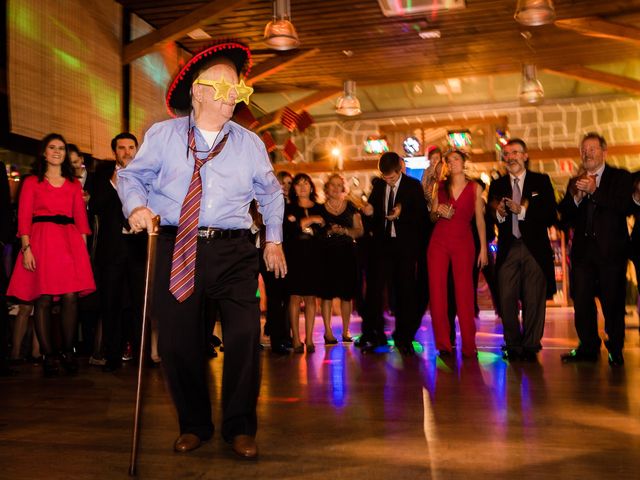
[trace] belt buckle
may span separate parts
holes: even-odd
[[[220,238],[222,238],[222,231],[216,228],[212,227],[205,227],[204,229],[200,230],[199,231],[202,237],[210,240]]]

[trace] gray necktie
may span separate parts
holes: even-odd
[[[512,201],[515,203],[520,204],[521,200],[521,191],[519,185],[519,180],[516,176],[513,181]],[[514,237],[518,239],[521,238],[521,234],[519,226],[518,214],[512,213],[512,233]]]

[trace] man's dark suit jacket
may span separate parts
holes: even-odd
[[[527,170],[522,191],[521,203],[526,209],[525,219],[519,222],[521,237],[527,248],[541,268],[547,281],[547,298],[551,298],[556,291],[553,251],[550,244],[547,228],[557,222],[557,213],[555,197],[552,185],[548,175],[534,172]],[[496,263],[498,271],[506,258],[515,238],[512,233],[513,216],[509,213],[504,222],[498,224],[498,249]],[[497,206],[503,197],[512,198],[511,176],[507,174],[491,183],[489,193],[489,204],[495,218]]]
[[[571,179],[565,196],[560,204],[560,211],[563,223],[574,228],[574,233],[571,254],[572,259],[582,259],[587,255],[586,242],[586,228],[588,204],[591,200],[594,204],[593,219],[593,229],[599,257],[607,262],[618,261],[622,262],[627,260],[629,252],[629,237],[626,217],[632,213],[632,175],[627,171],[606,165],[599,186],[589,200],[585,199],[576,207],[573,197],[573,186],[577,178]]]
[[[115,161],[112,168],[105,168],[96,175],[93,191],[89,205],[90,209],[98,218],[98,233],[95,260],[99,266],[126,261],[125,239],[122,232],[125,220],[122,210],[122,205],[116,190],[111,183],[111,175],[115,166]]]
[[[395,204],[401,204],[401,212],[399,218],[394,222],[397,242],[400,248],[406,248],[414,252],[419,248],[423,248],[424,240],[427,231],[428,221],[428,210],[422,186],[418,180],[403,174],[395,198]],[[385,238],[385,215],[386,211],[385,196],[387,183],[380,179],[374,181],[372,192],[369,197],[369,203],[374,207],[374,213],[371,222],[374,246],[380,247]]]

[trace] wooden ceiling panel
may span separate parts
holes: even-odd
[[[279,69],[275,68],[255,83],[257,91],[272,92],[296,89],[319,90],[341,86],[344,80],[352,79],[363,85],[382,85],[396,82],[430,80],[441,78],[485,76],[519,71],[522,63],[535,63],[541,68],[558,69],[570,64],[585,66],[640,58],[640,50],[631,43],[587,36],[553,25],[538,27],[522,27],[513,18],[516,0],[467,0],[465,9],[432,13],[408,17],[384,17],[376,0],[291,0],[291,15],[304,49],[317,49],[316,53]],[[203,27],[213,38],[234,38],[245,42],[258,54],[254,56],[255,69],[262,62],[272,65],[277,63],[278,52],[267,50],[262,40],[265,25],[272,16],[272,2],[268,0],[246,0],[233,10]],[[640,23],[640,0],[555,0],[558,20],[598,16],[601,20],[638,27]],[[188,0],[118,0],[121,4],[156,28],[165,26],[211,2]],[[177,40],[186,50],[195,51],[208,43],[184,37]],[[422,40],[418,35],[420,31],[440,29],[441,39]],[[343,52],[350,49],[354,55],[348,59]],[[529,41],[522,36],[523,31],[531,34]]]

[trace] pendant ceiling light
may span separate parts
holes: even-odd
[[[342,95],[338,99],[336,105],[336,112],[341,115],[350,116],[360,115],[361,111],[360,103],[356,96],[356,81],[348,80],[344,82],[344,90]]]
[[[544,90],[542,85],[537,78],[536,67],[535,65],[525,64],[522,69],[522,78],[519,93],[520,102],[524,105],[536,105],[542,103],[544,99]]]
[[[517,22],[526,26],[538,26],[553,23],[556,17],[553,2],[552,0],[518,0],[516,11],[514,17]]]
[[[265,26],[264,39],[266,45],[273,49],[282,51],[294,49],[298,47],[300,43],[296,30],[290,20],[290,0],[273,0],[273,19]]]

